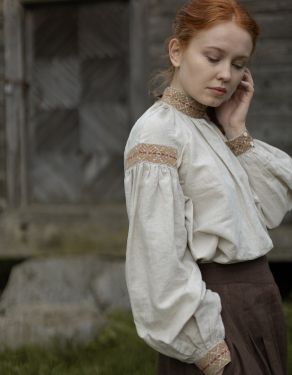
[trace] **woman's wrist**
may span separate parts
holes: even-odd
[[[246,128],[245,124],[243,124],[241,125],[233,128],[231,127],[226,128],[228,129],[224,129],[226,138],[229,140],[231,140],[235,139],[240,136],[245,132],[247,132],[247,128]]]

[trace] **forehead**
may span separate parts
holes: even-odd
[[[240,27],[236,23],[229,21],[214,26],[206,30],[201,31],[195,35],[192,39],[190,44],[196,47],[204,48],[211,47],[215,47],[224,50],[224,51],[233,55],[246,56],[250,56],[253,46],[252,39],[250,35],[247,31]]]

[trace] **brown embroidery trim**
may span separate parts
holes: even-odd
[[[220,369],[230,362],[231,358],[230,357],[230,353],[227,346],[225,342],[221,342],[212,349],[201,359],[197,362],[197,365],[205,375],[213,375],[217,373]]]
[[[198,102],[194,99],[183,92],[173,87],[169,86],[164,91],[161,100],[174,107],[178,110],[191,117],[196,118],[204,118],[206,115],[206,108],[208,107]]]
[[[224,350],[215,356],[202,370],[203,372],[217,361],[223,357],[228,353],[228,350],[226,349]]]
[[[237,156],[247,151],[254,146],[253,138],[251,136],[248,132],[249,131],[244,131],[241,135],[233,139],[229,140],[225,142],[232,152]]]
[[[177,150],[173,147],[162,145],[154,144],[140,143],[131,149],[128,154],[126,158],[125,168],[127,169],[137,163],[145,161],[151,162],[153,163],[164,164],[172,166],[176,166],[177,158]]]

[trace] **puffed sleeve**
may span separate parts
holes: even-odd
[[[129,227],[126,258],[126,277],[133,315],[138,335],[150,346],[159,352],[187,363],[195,363],[205,374],[214,375],[230,361],[230,353],[224,340],[225,334],[224,327],[221,317],[221,304],[219,295],[207,289],[201,275],[200,270],[187,248],[188,231],[186,224],[187,217],[192,214],[192,208],[180,185],[177,167],[178,149],[170,141],[165,133],[163,143],[155,143],[152,136],[151,142],[137,143],[125,153],[125,190]]]
[[[240,153],[237,157],[248,176],[251,187],[255,193],[255,197],[258,201],[266,226],[271,229],[277,227],[281,222],[288,211],[292,209],[292,160],[290,156],[281,150],[266,143],[259,140],[253,139],[253,147],[249,148],[246,152]]]

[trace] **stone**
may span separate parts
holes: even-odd
[[[95,303],[89,287],[92,279],[101,272],[102,262],[99,261],[98,257],[90,256],[61,256],[59,257],[47,257],[31,259],[13,267],[8,283],[0,299],[0,312],[9,309],[9,307],[21,304],[38,303],[79,303],[84,302],[91,303],[94,307]]]
[[[76,344],[85,344],[91,341],[105,322],[104,318],[93,305],[79,304],[42,304],[19,305],[10,309],[8,314],[0,316],[0,328],[1,332],[0,339],[0,349],[7,347],[14,349],[24,345],[35,344],[44,346],[57,341],[61,346],[67,343]]]
[[[69,341],[74,344],[85,343],[93,339],[105,322],[107,312],[117,308],[130,310],[130,306],[125,278],[125,269],[124,260],[112,261],[104,259],[96,255],[80,255],[74,256],[45,257],[30,259],[13,267],[8,283],[0,299],[0,349],[6,346],[13,348],[27,344],[48,344],[57,338],[60,343]]]
[[[115,309],[121,309],[130,310],[130,303],[126,284],[125,275],[125,268],[124,263],[114,262],[104,267],[102,273],[93,280],[91,288],[95,299],[99,307],[103,310],[109,311]]]

